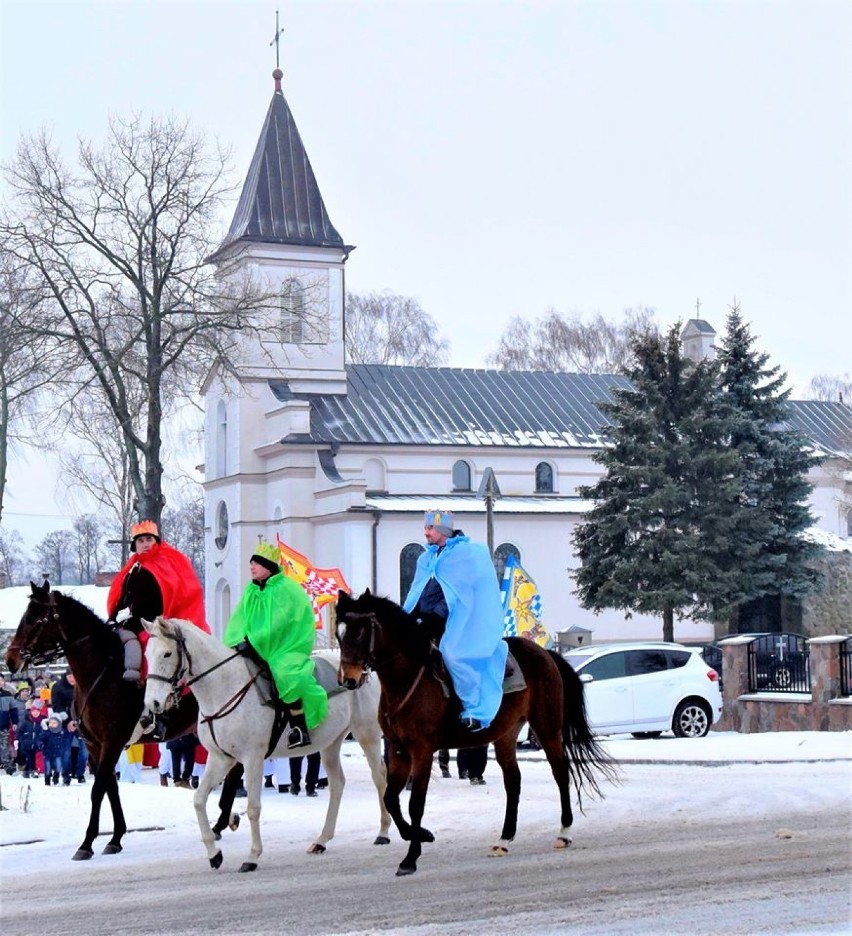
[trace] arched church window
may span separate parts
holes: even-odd
[[[508,557],[513,555],[519,562],[520,558],[520,551],[514,544],[508,543],[502,543],[494,550],[494,559],[495,571],[497,575],[498,582],[502,582]]]
[[[216,477],[220,478],[227,475],[227,409],[224,400],[219,400],[216,411],[215,462]]]
[[[224,501],[220,501],[217,507],[216,513],[215,534],[216,532],[214,543],[219,550],[223,550],[227,544],[229,532],[229,520],[227,507]]]
[[[471,491],[471,467],[466,461],[460,460],[454,463],[452,471],[452,480],[453,490],[460,491]]]
[[[401,551],[400,556],[400,601],[404,602],[407,596],[415,576],[416,564],[420,554],[424,551],[424,547],[416,543],[406,545]]]
[[[535,493],[554,493],[554,479],[552,466],[546,462],[541,462],[537,464],[535,471]]]
[[[306,339],[306,313],[305,286],[297,278],[289,278],[283,285],[281,297],[281,341],[286,344],[303,344]]]

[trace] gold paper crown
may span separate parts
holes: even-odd
[[[280,566],[280,554],[277,546],[268,542],[261,542],[255,549],[253,554],[261,557],[279,566]]]
[[[145,520],[131,526],[131,540],[143,535],[151,535],[155,537],[159,540],[159,533],[157,525],[153,521]]]

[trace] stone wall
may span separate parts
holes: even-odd
[[[803,618],[803,632],[806,636],[815,637],[834,635],[852,634],[852,552],[842,551],[826,551],[819,566],[824,578],[817,590],[806,598],[802,604]]]
[[[840,693],[840,651],[847,637],[834,635],[809,640],[811,693],[750,692],[748,685],[748,647],[751,637],[732,637],[720,643],[723,653],[723,711],[721,720],[713,727],[717,730],[755,733],[773,731],[852,731],[852,697],[842,697]]]

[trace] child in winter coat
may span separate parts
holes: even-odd
[[[62,716],[58,714],[52,714],[42,722],[43,732],[40,742],[40,748],[43,753],[45,768],[44,778],[46,786],[50,786],[52,777],[54,785],[59,785],[64,760],[67,735],[62,728]]]
[[[37,775],[36,758],[43,730],[41,725],[42,711],[30,701],[26,703],[26,716],[18,726],[17,733],[18,749],[17,753],[18,763],[22,770],[24,778],[28,779]]]

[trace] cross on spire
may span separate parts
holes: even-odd
[[[284,32],[284,28],[279,28],[279,11],[276,9],[276,32],[274,38],[269,44],[270,48],[274,44],[276,48],[276,69],[280,69],[279,50],[279,37]]]
[[[696,317],[700,319],[700,306],[701,304],[699,299],[696,299],[696,306],[695,304],[696,312]]]

